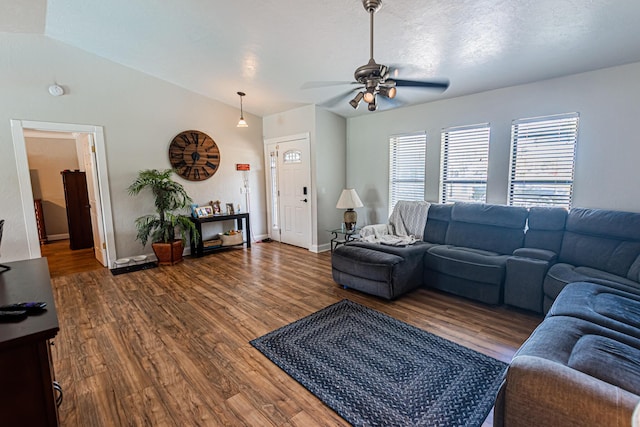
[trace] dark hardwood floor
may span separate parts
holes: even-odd
[[[95,258],[93,248],[85,249],[71,250],[69,240],[63,240],[53,241],[40,246],[42,256],[48,259],[50,273],[51,277],[57,277],[62,275],[95,270],[100,269],[105,269]]]
[[[506,362],[540,321],[539,317],[502,307],[491,307],[430,290],[420,289],[396,301],[391,302],[339,287],[331,278],[329,253],[315,254],[299,248],[277,243],[260,243],[248,249],[237,249],[221,252],[175,265],[114,276],[105,268],[55,276],[52,280],[60,324],[60,332],[52,349],[56,376],[64,389],[64,400],[60,408],[61,426],[347,426],[345,421],[251,346],[248,341],[343,299],[348,298],[438,335]],[[484,425],[491,425],[491,414]]]

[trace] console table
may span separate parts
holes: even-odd
[[[55,337],[59,329],[58,320],[51,287],[48,265],[46,258],[28,260],[4,263],[12,269],[0,274],[0,305],[22,302],[42,301],[47,303],[47,310],[37,315],[31,315],[25,319],[14,323],[0,323],[0,424],[10,426],[58,426],[57,404],[61,402],[62,395],[59,385],[54,382],[54,373],[49,340]]]
[[[237,230],[242,232],[243,228],[246,230],[246,240],[238,245],[246,244],[247,249],[251,247],[251,235],[250,228],[249,213],[236,213],[238,214],[226,215],[215,215],[210,217],[198,218],[191,217],[190,219],[195,225],[199,235],[199,239],[195,239],[192,234],[190,239],[191,251],[191,255],[195,257],[200,257],[207,253],[222,249],[232,247],[230,246],[226,246],[204,247],[202,229],[202,225],[209,223],[223,221],[235,220]]]

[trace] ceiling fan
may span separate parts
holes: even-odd
[[[345,83],[361,85],[323,103],[325,105],[334,105],[341,100],[348,97],[353,91],[358,91],[355,97],[348,103],[356,110],[362,101],[368,104],[368,111],[377,111],[377,98],[381,97],[388,100],[394,99],[397,93],[397,87],[413,87],[434,89],[444,91],[449,87],[449,80],[430,81],[408,80],[390,78],[390,68],[385,65],[376,63],[373,57],[374,15],[382,4],[382,0],[362,0],[363,6],[370,16],[370,58],[368,63],[357,68],[354,74],[355,82],[343,82]],[[330,82],[326,84],[309,84],[302,87],[306,88],[324,86],[343,83]]]

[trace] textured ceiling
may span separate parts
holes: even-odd
[[[0,31],[37,32],[234,106],[240,105],[236,91],[245,91],[244,108],[259,117],[310,103],[319,104],[349,89],[348,85],[300,90],[305,82],[353,80],[354,69],[369,60],[369,20],[360,0],[332,0],[306,2],[298,0],[108,0],[23,0],[19,1],[0,0],[0,11],[11,13],[15,18],[0,18]],[[448,78],[452,86],[442,94],[399,87],[397,99],[406,104],[415,104],[616,65],[640,60],[640,0],[383,0],[383,7],[375,16],[375,58],[379,63],[403,65],[399,78]],[[356,111],[347,105],[348,98],[330,110],[347,117],[370,113],[362,106]],[[40,17],[46,9],[46,21],[44,28]]]

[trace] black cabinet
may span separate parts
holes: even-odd
[[[0,323],[0,426],[58,426],[58,405],[62,398],[60,385],[56,384],[51,355],[50,342],[58,333],[59,327],[46,257],[27,260],[7,263],[12,269],[0,274],[0,305],[10,304],[25,301],[42,301],[47,303],[46,311],[14,323]]]

